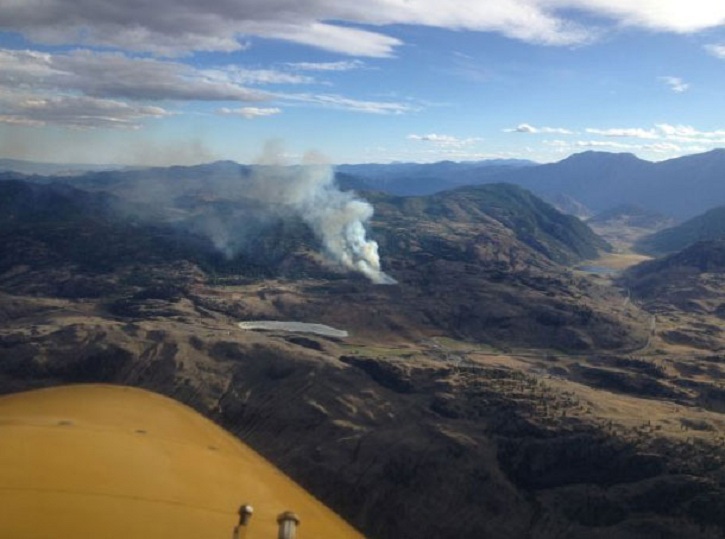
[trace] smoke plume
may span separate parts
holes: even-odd
[[[336,184],[333,169],[319,154],[307,153],[299,165],[291,166],[283,160],[284,152],[279,142],[269,142],[255,166],[245,166],[230,162],[219,162],[191,167],[177,167],[120,171],[99,182],[105,186],[111,186],[113,194],[134,205],[126,213],[153,222],[160,220],[186,231],[208,238],[216,248],[230,260],[242,253],[251,260],[272,264],[284,258],[289,243],[299,238],[299,231],[291,223],[302,221],[310,227],[331,262],[361,273],[377,284],[392,284],[396,281],[382,271],[376,241],[367,239],[365,226],[373,215],[373,206],[349,191],[341,191]],[[284,241],[275,243],[269,239],[278,233]]]
[[[340,190],[335,183],[333,169],[318,153],[307,153],[300,166],[286,166],[282,161],[282,151],[278,144],[270,143],[266,147],[259,166],[253,169],[248,195],[269,207],[281,207],[300,218],[309,225],[321,242],[328,257],[345,267],[363,274],[376,284],[393,284],[397,282],[382,271],[380,261],[377,242],[367,239],[365,225],[373,215],[373,205],[356,197],[354,193]]]

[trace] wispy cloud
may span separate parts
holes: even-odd
[[[712,55],[716,57],[721,59],[725,59],[725,44],[710,44],[705,46],[705,50]]]
[[[670,156],[706,151],[721,146],[725,145],[725,129],[705,130],[700,130],[692,126],[662,123],[649,128],[588,128],[584,130],[587,134],[602,136],[604,140],[544,140],[543,144],[560,153],[575,151],[579,148],[594,148],[611,149],[625,151],[639,151]]]
[[[606,138],[633,139],[663,141],[660,143],[653,143],[649,146],[631,145],[632,148],[654,149],[660,144],[659,148],[665,148],[664,143],[684,143],[725,144],[725,129],[716,129],[709,131],[700,130],[688,125],[677,125],[662,123],[649,128],[637,127],[617,127],[601,128],[589,127],[583,130],[588,134]],[[601,141],[589,141],[569,142],[562,140],[546,140],[545,145],[563,147],[573,144],[595,146],[612,146],[630,143],[625,142]],[[514,129],[508,129],[509,132],[532,133],[547,133],[541,129],[533,127],[527,124],[523,124]],[[569,134],[577,134],[565,128],[563,131]],[[552,134],[558,131],[547,131]]]
[[[384,57],[393,55],[401,40],[384,33],[384,27],[397,24],[418,25],[459,30],[495,32],[511,38],[537,44],[564,45],[588,43],[610,28],[628,26],[666,32],[689,33],[720,26],[725,22],[725,5],[711,0],[656,0],[634,2],[627,0],[558,0],[551,2],[536,0],[499,0],[495,2],[472,2],[464,0],[401,2],[397,0],[340,0],[333,2],[322,0],[302,0],[295,2],[279,0],[202,0],[138,2],[57,0],[43,0],[42,8],[26,2],[6,2],[0,14],[0,28],[21,33],[32,41],[53,44],[88,44],[172,56],[197,51],[232,51],[246,48],[250,37],[275,38],[356,56]],[[592,16],[585,19],[572,16],[577,12]],[[597,20],[596,26],[581,20]]]
[[[614,141],[584,140],[579,140],[574,142],[574,145],[578,147],[597,148],[612,148],[625,150],[625,149],[629,150],[637,148],[637,146],[629,144]]]
[[[567,128],[543,127],[536,127],[526,123],[522,123],[513,128],[504,129],[504,132],[531,134],[554,134],[571,135],[575,133]]]
[[[215,70],[203,72],[212,78],[217,78],[221,81],[229,81],[236,84],[243,85],[299,85],[312,84],[316,82],[314,78],[309,76],[272,69],[250,69],[232,65]]]
[[[657,143],[647,144],[642,146],[642,149],[654,152],[659,153],[669,154],[683,151],[683,148],[679,145],[668,142],[659,142]]]
[[[286,101],[307,103],[327,108],[372,114],[389,115],[397,115],[407,113],[416,109],[410,104],[398,102],[361,100],[334,94],[291,93],[293,94],[277,94],[277,97]]]
[[[42,97],[30,96],[23,98],[17,94],[10,97],[6,93],[0,96],[0,122],[17,125],[37,126],[54,125],[79,129],[104,128],[138,129],[142,121],[149,118],[160,118],[172,114],[161,107],[125,103],[120,101],[83,96]]]
[[[683,93],[690,88],[690,84],[685,82],[682,78],[678,77],[670,76],[663,76],[658,79],[676,93]]]
[[[0,49],[0,87],[16,88],[20,87],[57,92],[72,92],[100,98],[121,98],[135,100],[195,100],[210,101],[221,100],[244,101],[258,101],[267,98],[265,93],[247,88],[235,80],[235,72],[202,71],[184,63],[146,58],[133,58],[121,53],[98,52],[83,50],[54,54]]]
[[[691,126],[681,125],[673,125],[664,123],[656,125],[656,128],[662,133],[662,137],[666,139],[683,142],[700,142],[709,141],[714,143],[725,144],[725,130],[720,129],[709,131],[705,131],[699,130]]]
[[[304,71],[311,71],[334,72],[357,70],[365,67],[365,63],[359,60],[344,60],[346,61],[326,62],[293,62],[285,64],[291,68]]]
[[[234,109],[224,107],[217,110],[217,114],[232,116],[240,116],[246,119],[251,119],[269,116],[276,115],[282,112],[281,108],[271,107],[266,108],[254,107],[242,107]]]
[[[376,114],[401,114],[413,110],[412,105],[404,103],[356,99],[337,94],[291,93],[272,93],[259,87],[276,86],[294,86],[317,83],[308,75],[276,69],[252,69],[233,65],[202,69],[174,60],[130,56],[124,53],[83,50],[53,53],[0,49],[0,90],[3,96],[1,114],[5,123],[32,125],[50,123],[81,127],[119,127],[136,126],[145,118],[160,118],[167,114],[164,108],[145,106],[150,102],[189,102],[193,101],[222,102],[249,102],[278,101],[304,103],[316,106]],[[217,113],[252,118],[280,113],[279,107],[221,108]],[[298,69],[324,71],[355,69],[361,62],[332,62],[319,64],[302,64]],[[79,116],[75,121],[71,117],[73,112]],[[87,104],[85,110],[80,107],[81,103]]]
[[[634,138],[645,139],[654,139],[659,138],[659,134],[654,129],[630,128],[611,128],[607,129],[587,128],[585,131],[590,134],[600,135],[607,137]]]
[[[267,97],[265,93],[250,89],[234,81],[232,76],[211,75],[186,64],[147,58],[132,58],[120,53],[98,52],[83,50],[53,54],[30,51],[0,49],[0,122],[33,126],[56,125],[77,128],[139,128],[144,120],[163,118],[171,113],[164,108],[151,105],[147,102],[186,101],[260,101]]]
[[[428,142],[443,148],[461,148],[469,146],[482,141],[482,139],[478,137],[461,138],[449,135],[432,133],[423,135],[411,134],[406,137],[409,140]]]

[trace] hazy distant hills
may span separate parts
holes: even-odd
[[[397,194],[425,194],[461,185],[504,182],[518,184],[549,200],[555,201],[562,196],[597,213],[625,204],[633,204],[649,210],[680,219],[688,218],[725,202],[725,150],[715,150],[708,152],[654,163],[640,159],[631,154],[588,151],[573,155],[556,163],[537,165],[526,162],[481,165],[448,163],[439,163],[405,168],[400,165],[366,165],[338,169],[356,176],[373,187]]]
[[[632,347],[640,337],[636,318],[624,321],[611,315],[618,300],[615,294],[581,283],[559,264],[569,265],[593,256],[609,246],[576,217],[564,215],[519,186],[500,184],[468,187],[424,197],[397,197],[376,192],[369,197],[376,211],[370,236],[378,241],[384,268],[401,284],[391,289],[400,327],[437,326],[467,337],[505,343],[512,341],[555,348]],[[192,264],[209,277],[253,279],[276,278],[295,279],[314,278],[368,285],[362,276],[324,261],[323,249],[310,227],[295,216],[269,213],[258,219],[244,199],[213,198],[208,193],[193,190],[183,181],[173,185],[178,188],[154,205],[169,204],[167,208],[143,206],[128,183],[109,183],[114,194],[83,191],[67,185],[0,181],[4,219],[0,219],[0,239],[5,247],[0,260],[0,274],[22,266],[27,269],[0,284],[15,291],[97,297],[109,292],[109,280],[139,282],[147,267],[162,264]],[[227,253],[217,247],[219,237],[231,237],[235,250]],[[116,193],[132,193],[131,200],[125,200]]]
[[[116,383],[160,390],[206,413],[280,466],[373,539],[409,539],[413,537],[504,538],[717,537],[724,528],[720,471],[725,457],[719,438],[725,401],[713,319],[725,311],[709,299],[723,281],[686,268],[693,282],[669,274],[661,281],[671,303],[695,283],[706,327],[668,328],[657,311],[657,329],[667,340],[699,346],[706,359],[694,358],[688,348],[672,358],[651,330],[654,317],[603,280],[571,270],[566,266],[608,247],[578,218],[564,215],[521,186],[494,183],[456,188],[428,196],[397,196],[374,190],[363,194],[376,208],[368,232],[379,244],[383,267],[398,283],[382,286],[325,259],[320,241],[302,217],[275,210],[258,219],[254,209],[265,201],[251,196],[244,182],[248,169],[231,162],[201,166],[93,173],[57,184],[52,177],[0,183],[0,392],[72,382]],[[351,333],[343,340],[298,333],[241,331],[239,320],[289,320],[329,324]],[[236,238],[239,251],[221,252],[211,232]],[[632,298],[645,290],[632,278]]]
[[[239,236],[249,235],[245,231],[255,218],[255,207],[244,201],[246,181],[254,168],[226,160],[202,165],[149,168],[94,172],[71,178],[33,176],[25,178],[35,183],[48,183],[53,186],[46,190],[25,188],[34,192],[67,193],[71,187],[78,189],[79,202],[88,199],[91,193],[107,193],[117,198],[116,207],[122,199],[124,212],[158,220],[159,215],[151,215],[165,205],[166,219],[186,223],[192,231],[199,229],[194,225],[213,213],[215,219],[226,219]],[[371,192],[365,196],[375,205],[399,206],[411,224],[417,219],[434,219],[472,224],[494,220],[512,231],[517,239],[556,263],[571,264],[583,259],[596,257],[599,249],[607,249],[608,245],[576,218],[563,214],[526,190],[512,185],[491,184],[444,191],[434,195],[409,199]],[[354,176],[339,172],[336,178],[342,189],[368,190],[376,187]],[[530,162],[504,160],[485,165],[469,163],[459,166],[489,168],[532,166]],[[390,165],[394,171],[419,171],[429,165]],[[389,165],[354,165],[348,169],[382,171]],[[434,169],[451,171],[460,165],[452,162],[432,165]],[[63,187],[58,181],[65,182],[68,187]],[[238,218],[241,211],[246,218]],[[259,221],[268,221],[266,215]],[[63,200],[61,206],[70,202]]]
[[[526,188],[562,209],[583,217],[628,204],[679,219],[687,219],[725,202],[725,150],[718,150],[657,162],[644,161],[631,154],[589,151],[573,155],[559,162],[539,165],[530,161],[512,159],[459,162],[446,161],[425,164],[411,163],[337,165],[336,170],[338,180],[343,187],[359,190],[377,190],[400,196],[414,196],[431,194],[463,186],[491,183],[513,183]],[[166,183],[183,181],[199,184],[223,177],[239,177],[254,168],[229,161],[219,161],[203,165],[112,170],[82,172],[82,167],[67,166],[75,170],[67,179],[82,188],[96,188],[103,184],[122,184],[150,177],[160,188]],[[28,174],[45,175],[68,173],[56,165],[0,160],[0,169]]]
[[[671,228],[665,229],[641,239],[636,245],[638,251],[651,254],[664,254],[678,251],[700,241],[713,240],[725,238],[725,206],[720,206]]]
[[[79,274],[109,273],[131,262],[138,264],[155,264],[178,260],[192,259],[202,265],[208,260],[221,257],[201,238],[160,222],[141,221],[131,216],[137,207],[106,193],[89,193],[64,184],[43,185],[20,181],[0,181],[0,242],[3,246],[0,256],[0,274],[20,265],[31,271],[52,271],[68,268]],[[41,288],[52,290],[57,286],[54,293],[66,294],[70,289],[61,282],[41,282]],[[89,292],[91,296],[107,291],[107,287],[102,290]]]
[[[665,228],[674,224],[673,219],[655,211],[649,210],[633,204],[624,204],[604,211],[588,219],[588,224],[596,224],[603,225],[615,223],[620,223],[624,226],[643,228]]]
[[[86,164],[50,163],[29,161],[17,159],[0,158],[0,172],[15,172],[28,175],[77,175],[93,171],[112,170],[122,168],[120,165]]]
[[[525,189],[509,184],[490,184],[462,188],[424,197],[390,197],[380,195],[372,199],[381,220],[405,221],[411,224],[410,231],[420,235],[423,223],[432,228],[439,241],[457,229],[468,226],[479,226],[475,235],[481,235],[489,222],[502,225],[512,233],[514,239],[555,262],[563,264],[573,264],[583,259],[597,257],[599,250],[608,250],[609,246],[586,225],[575,217],[563,214]],[[480,238],[475,242],[484,248],[484,240]],[[391,222],[387,229],[398,230]]]
[[[355,178],[364,186],[396,195],[426,195],[466,185],[475,185],[488,182],[499,174],[518,168],[533,166],[537,164],[529,160],[506,159],[493,159],[473,162],[461,162],[445,161],[424,164],[412,163],[337,165],[336,171],[348,179]]]
[[[725,236],[719,239],[703,241],[699,241],[682,250],[668,256],[640,264],[630,269],[628,273],[632,276],[641,277],[652,274],[688,268],[691,273],[725,273]]]
[[[26,238],[46,236],[70,245],[82,235],[87,246],[89,241],[101,244],[112,227],[133,243],[149,245],[139,239],[144,235],[158,239],[162,227],[167,235],[186,235],[188,242],[194,237],[197,244],[204,235],[203,223],[213,221],[219,229],[223,225],[241,238],[253,237],[249,245],[239,245],[240,254],[261,264],[275,266],[301,246],[311,249],[320,248],[309,232],[300,231],[306,225],[282,215],[273,218],[268,215],[258,216],[242,199],[236,203],[220,189],[212,199],[204,188],[214,189],[214,177],[208,176],[198,183],[184,181],[190,170],[183,169],[184,174],[176,175],[169,169],[162,169],[163,174],[150,176],[150,171],[97,173],[69,183],[40,183],[17,180],[0,181],[0,232],[6,234],[22,233]],[[609,246],[578,219],[561,213],[522,188],[505,184],[492,184],[484,186],[468,187],[424,197],[396,197],[379,193],[369,196],[377,207],[376,222],[383,236],[392,233],[400,241],[402,227],[410,237],[420,235],[422,222],[434,227],[433,235],[439,235],[438,244],[454,228],[467,231],[460,237],[472,241],[488,229],[505,229],[510,238],[506,243],[521,243],[531,252],[557,263],[573,264],[583,259],[595,257],[600,249],[605,251]],[[158,245],[151,251],[157,256],[167,252],[171,257],[183,254],[199,262],[205,260],[214,246],[210,243],[194,257],[188,249],[180,249],[181,242],[177,237],[175,249]],[[89,249],[89,259],[102,252],[109,263],[130,253],[120,243],[118,256],[114,256],[105,249]],[[466,245],[460,244],[458,258],[465,257]],[[95,188],[92,192],[76,188],[78,184]],[[152,196],[162,190],[165,196],[158,200]],[[107,243],[119,234],[114,233],[106,237]],[[144,194],[150,197],[145,202],[139,200]],[[137,191],[136,183],[144,186]]]

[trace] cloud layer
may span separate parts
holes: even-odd
[[[678,77],[670,76],[659,77],[659,80],[668,86],[673,92],[678,93],[683,93],[690,88],[690,84],[685,82],[682,78]]]
[[[725,130],[702,131],[687,125],[677,125],[662,123],[650,128],[587,128],[583,131],[587,134],[599,136],[604,140],[544,140],[543,144],[560,152],[564,153],[586,148],[627,151],[642,151],[670,156],[680,154],[701,152],[725,145]]]
[[[109,127],[138,128],[144,119],[158,118],[172,114],[167,108],[183,102],[260,102],[264,101],[301,102],[316,106],[377,114],[402,114],[412,108],[404,103],[357,100],[333,94],[306,93],[273,93],[265,88],[277,85],[292,86],[321,84],[317,79],[303,72],[327,72],[362,68],[362,62],[352,61],[344,62],[288,64],[277,69],[251,69],[233,65],[202,69],[176,60],[129,56],[125,53],[84,50],[50,53],[27,50],[0,49],[0,122],[36,126],[51,124],[78,128]],[[248,119],[281,113],[280,107],[244,107],[237,109],[226,107],[218,111],[223,114],[237,115]]]
[[[574,133],[570,130],[565,128],[543,127],[536,127],[526,123],[522,123],[513,128],[505,129],[504,132],[510,132],[530,134],[557,134],[570,135]]]
[[[725,4],[708,0],[638,0],[500,0],[489,2],[419,0],[404,2],[397,0],[371,0],[364,2],[348,0],[239,0],[232,2],[225,0],[157,0],[153,2],[119,2],[115,0],[24,0],[6,2],[0,14],[0,29],[20,32],[33,41],[51,44],[78,44],[93,45],[172,56],[198,51],[231,51],[246,48],[250,37],[275,38],[356,56],[384,57],[392,55],[401,40],[369,27],[383,27],[396,24],[419,25],[456,30],[487,31],[532,43],[562,45],[586,43],[594,39],[604,30],[613,26],[645,28],[656,31],[687,33],[716,27],[725,23]],[[598,26],[584,25],[571,15],[582,12],[588,20],[598,20]]]
[[[407,136],[408,140],[420,141],[430,143],[442,148],[464,148],[475,144],[483,140],[481,137],[473,137],[461,138],[450,135],[433,133],[421,135],[413,134]]]

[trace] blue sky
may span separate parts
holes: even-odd
[[[660,160],[725,146],[725,3],[706,0],[509,0],[436,2],[432,0],[185,0],[127,1],[107,0],[0,0],[0,156],[59,162],[120,163],[142,165],[188,164],[223,159],[253,163],[268,139],[282,140],[293,163],[309,150],[319,151],[335,163],[521,158],[547,162],[589,149],[632,152],[645,159]]]

